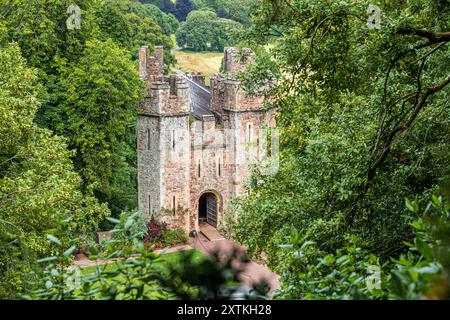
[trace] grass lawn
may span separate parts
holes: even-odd
[[[185,50],[181,50],[174,53],[178,63],[175,68],[187,73],[194,72],[198,72],[206,76],[206,84],[209,85],[209,80],[211,76],[218,73],[222,62],[223,56],[223,52],[197,52]]]

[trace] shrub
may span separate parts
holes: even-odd
[[[291,227],[291,233],[286,244],[279,246],[279,269],[281,288],[276,294],[276,298],[289,299],[427,299],[448,299],[450,295],[450,204],[445,202],[442,197],[433,196],[431,201],[422,212],[417,201],[406,200],[406,206],[410,212],[405,218],[413,230],[414,238],[411,243],[405,243],[404,251],[409,250],[396,259],[392,258],[381,265],[378,258],[373,254],[359,246],[362,241],[353,235],[347,235],[336,250],[330,250],[322,243],[311,241],[312,237],[318,231],[311,232],[311,227],[303,231],[301,236],[297,229]],[[367,284],[375,267],[379,272],[379,286],[371,287]]]
[[[226,213],[220,221],[218,226],[218,230],[221,235],[228,239],[232,239],[233,230],[235,229],[236,225],[236,220],[232,214],[228,213]]]
[[[415,237],[412,243],[406,243],[410,248],[409,253],[401,255],[399,259],[393,259],[395,265],[391,272],[389,280],[390,284],[389,291],[390,297],[396,299],[418,299],[422,298],[431,299],[450,299],[450,203],[445,201],[442,197],[433,196],[431,200],[423,211],[421,210],[417,200],[413,201],[406,199],[406,205],[409,211],[413,213],[414,217],[408,217],[411,226],[414,230]]]
[[[161,241],[163,238],[163,231],[167,229],[167,227],[168,227],[166,223],[157,221],[153,216],[149,222],[148,221],[147,228],[147,233],[145,236],[145,240],[148,241]]]
[[[180,229],[169,229],[168,224],[164,222],[161,222],[152,217],[147,226],[147,233],[144,239],[147,245],[152,245],[157,248],[172,246],[186,243],[188,240],[184,230]]]
[[[147,232],[146,218],[138,212],[130,213],[125,212],[120,215],[119,220],[108,218],[110,222],[116,223],[120,221],[125,223],[125,227],[114,232],[114,238],[122,240],[128,242],[134,242],[137,240],[142,240],[145,236]]]
[[[91,258],[106,260],[117,258],[127,263],[116,263],[113,267],[105,265],[99,265],[95,272],[85,275],[78,273],[71,268],[67,268],[67,259],[75,250],[73,246],[66,250],[66,245],[56,238],[52,238],[54,246],[58,248],[57,255],[40,260],[40,263],[45,265],[44,271],[40,276],[35,278],[38,289],[29,292],[25,297],[26,299],[67,300],[93,299],[112,300],[165,299],[230,299],[237,287],[229,287],[229,283],[238,282],[248,260],[242,251],[236,250],[227,255],[226,259],[219,259],[219,252],[213,253],[210,258],[203,257],[199,259],[197,252],[193,250],[180,252],[177,260],[164,259],[164,254],[156,254],[146,249],[141,241],[131,246],[131,250],[124,250],[128,242],[116,239],[108,241],[98,249],[92,247]],[[258,283],[246,298],[256,298],[266,295],[267,289],[263,283]],[[130,224],[130,219],[123,220],[115,220],[116,227],[113,232],[120,235]]]
[[[163,231],[163,243],[170,246],[187,243],[188,239],[184,230],[180,229],[167,229]]]

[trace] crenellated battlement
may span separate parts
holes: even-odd
[[[164,115],[167,116],[174,116],[189,114],[189,88],[185,80],[181,76],[173,75],[167,77],[163,75],[163,47],[159,46],[155,47],[155,56],[150,56],[148,52],[148,47],[145,46],[140,49],[139,57],[140,75],[143,80],[147,82],[147,91],[148,95],[143,102],[138,105],[138,112],[143,115],[156,116]]]
[[[140,48],[139,55],[139,71],[141,78],[145,81],[150,85],[154,82],[157,77],[163,76],[163,70],[164,62],[163,64],[164,52],[164,48],[161,46],[155,46],[154,51],[154,56],[150,56],[148,46],[144,46]]]
[[[239,49],[232,47],[226,47],[224,50],[224,73],[233,73],[242,72],[246,71],[247,65],[255,63],[256,54],[249,48],[245,48]]]
[[[244,72],[247,70],[247,66],[255,62],[255,53],[249,48],[238,49],[231,47],[227,47],[224,51],[224,73],[215,75],[211,80],[211,92],[212,98],[211,105],[211,109],[217,113],[223,115],[228,111],[253,111],[262,110],[264,100],[262,96],[252,96],[245,94],[240,81],[236,79],[235,75],[240,72]]]

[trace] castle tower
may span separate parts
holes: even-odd
[[[255,54],[251,49],[247,48],[239,49],[228,47],[224,49],[224,73],[215,76],[211,81],[212,98],[211,109],[216,113],[220,115],[224,123],[224,127],[228,129],[227,143],[228,147],[227,153],[230,164],[233,167],[232,172],[228,177],[232,195],[237,196],[242,195],[245,190],[244,184],[250,173],[250,165],[261,160],[260,140],[265,138],[263,128],[274,128],[274,112],[268,111],[264,109],[264,97],[247,94],[242,87],[240,82],[237,77],[238,73],[246,71],[248,65],[255,62]]]
[[[147,95],[138,107],[137,131],[139,206],[140,212],[148,216],[155,215],[173,227],[181,228],[187,233],[193,230],[202,231],[217,228],[224,215],[229,209],[229,202],[234,197],[243,195],[246,190],[245,184],[250,174],[251,165],[261,160],[260,142],[265,138],[260,135],[264,127],[274,127],[274,112],[264,109],[264,98],[260,96],[252,96],[245,93],[237,76],[238,72],[245,72],[248,64],[254,62],[256,55],[249,49],[224,48],[224,73],[217,75],[211,79],[211,87],[205,86],[204,77],[199,74],[163,77],[163,47],[155,47],[154,55],[150,57],[147,46],[140,49],[140,75],[147,84]]]
[[[163,47],[155,47],[155,55],[150,57],[147,46],[140,49],[140,76],[148,84],[147,97],[138,105],[137,130],[139,209],[141,214],[152,215],[159,215],[162,219],[170,224],[180,227],[187,226],[187,215],[179,212],[189,209],[190,146],[189,125],[189,96],[188,87],[185,80],[177,76],[163,77]]]

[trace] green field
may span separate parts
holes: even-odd
[[[206,76],[206,83],[209,84],[209,80],[212,75],[219,73],[223,57],[223,52],[197,52],[185,50],[174,51],[175,58],[177,59],[177,64],[175,68],[184,72],[189,73],[194,72],[198,72]]]

